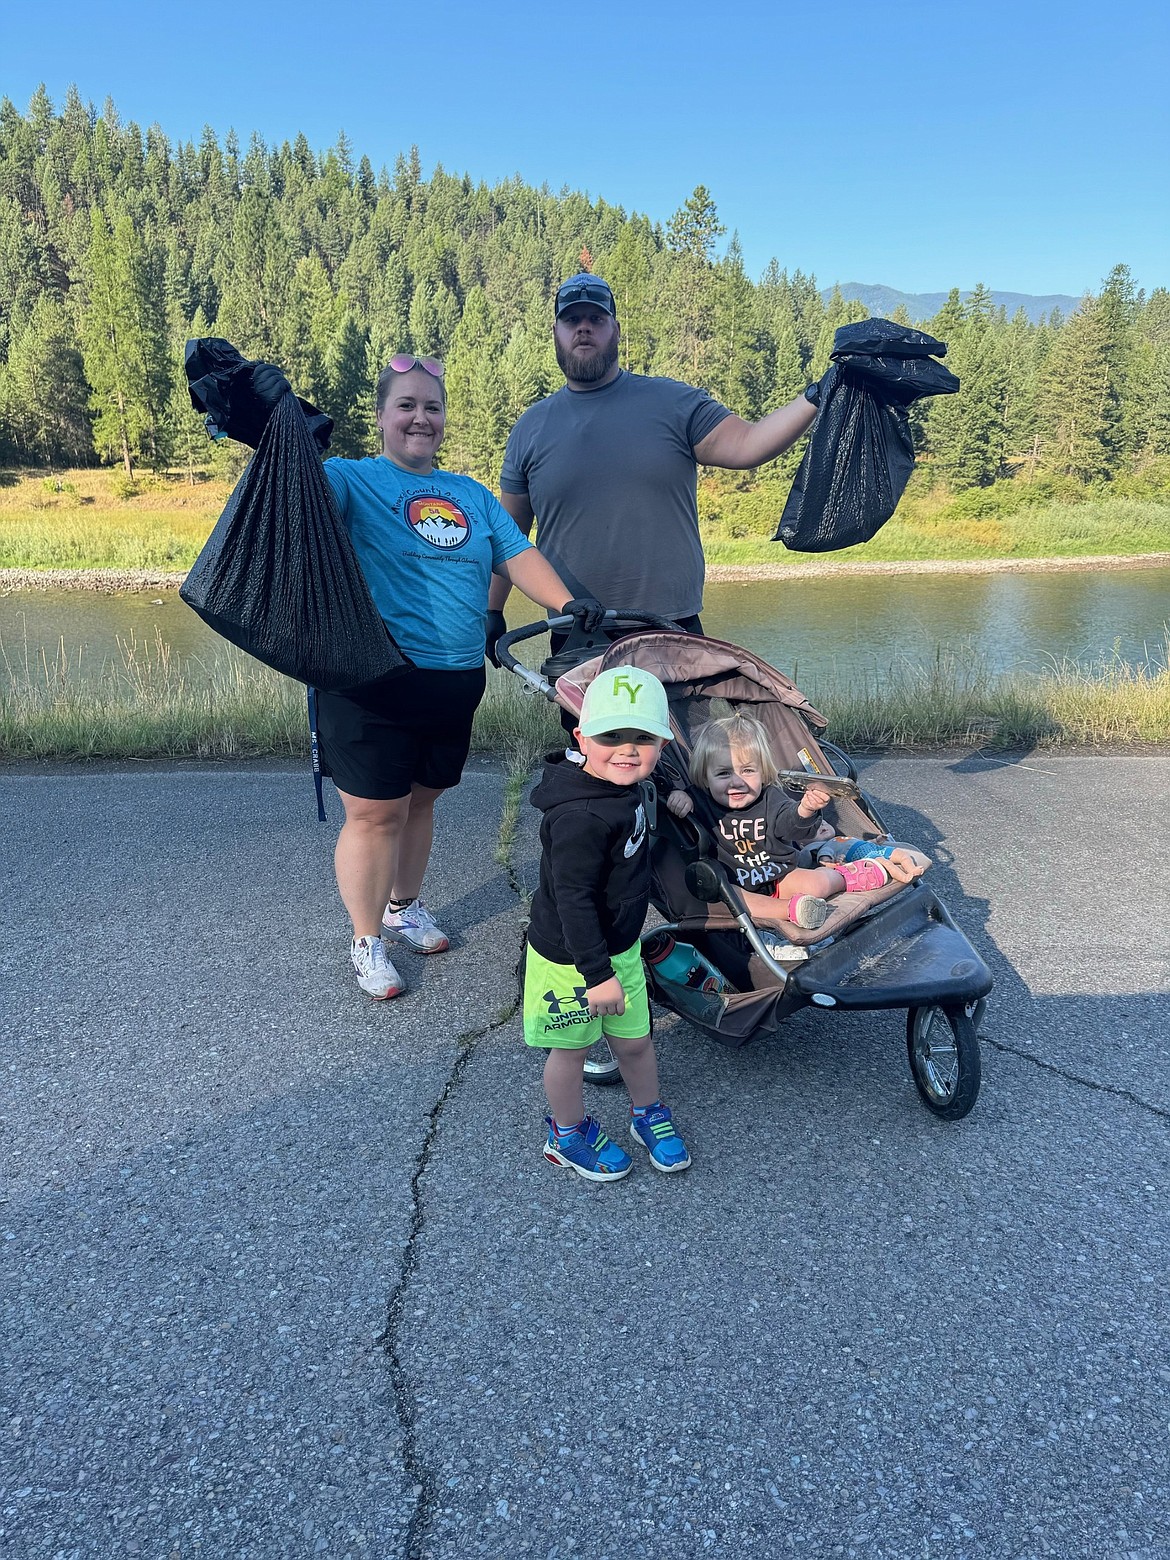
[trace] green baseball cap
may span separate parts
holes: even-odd
[[[634,728],[668,740],[672,737],[666,692],[660,680],[649,672],[637,667],[627,665],[608,669],[596,676],[585,691],[578,729],[583,736],[590,737],[613,731]]]

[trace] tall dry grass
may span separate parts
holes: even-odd
[[[31,654],[26,646],[0,643],[0,760],[289,758],[308,755],[304,689],[228,646],[213,658],[179,657],[158,636],[154,641],[122,640],[117,660],[94,670],[62,643],[55,656]],[[929,663],[902,661],[881,674],[859,675],[845,686],[808,686],[805,691],[829,719],[832,739],[853,751],[915,751],[961,747],[1007,750],[1025,747],[1078,748],[1170,745],[1170,671],[1132,667],[1118,657],[1094,667],[1061,662],[1038,674],[993,675],[978,659],[940,652]],[[512,775],[526,774],[543,752],[560,744],[563,735],[554,709],[515,678],[493,670],[473,731],[474,750],[499,757]]]
[[[810,688],[810,700],[828,717],[833,740],[852,750],[901,751],[962,747],[1007,750],[1029,747],[1090,749],[1170,744],[1170,670],[1131,665],[1118,656],[1095,666],[1067,660],[1035,673],[993,674],[982,659],[939,650],[930,662],[903,660],[881,674],[861,674],[842,687]]]
[[[141,759],[287,757],[307,751],[304,689],[229,647],[211,659],[177,656],[156,631],[154,642],[133,638],[118,640],[118,658],[92,670],[84,662],[82,652],[68,650],[62,641],[55,655],[30,655],[27,648],[0,643],[0,757],[33,759]]]

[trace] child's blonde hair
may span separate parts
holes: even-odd
[[[767,731],[760,721],[749,715],[738,712],[732,715],[707,721],[697,732],[693,743],[690,770],[692,782],[706,790],[710,790],[710,779],[715,765],[726,750],[753,759],[759,768],[762,784],[766,786],[776,783],[778,772]]]

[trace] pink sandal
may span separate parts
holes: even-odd
[[[892,875],[884,861],[877,857],[860,859],[852,862],[833,862],[830,869],[841,876],[845,882],[845,892],[859,892],[877,889],[885,886],[890,880]]]

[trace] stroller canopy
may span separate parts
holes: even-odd
[[[757,718],[768,733],[774,759],[781,769],[808,768],[801,755],[806,754],[817,771],[832,775],[834,768],[814,738],[829,724],[790,679],[747,650],[724,641],[681,632],[650,631],[631,635],[614,643],[601,656],[585,662],[557,679],[557,698],[578,712],[585,689],[599,672],[612,666],[633,664],[653,673],[666,687],[675,739],[663,755],[663,767],[683,784],[689,783],[689,762],[695,734],[710,719],[741,709]],[[873,820],[855,803],[843,797],[834,806],[841,831],[866,836],[877,832]]]

